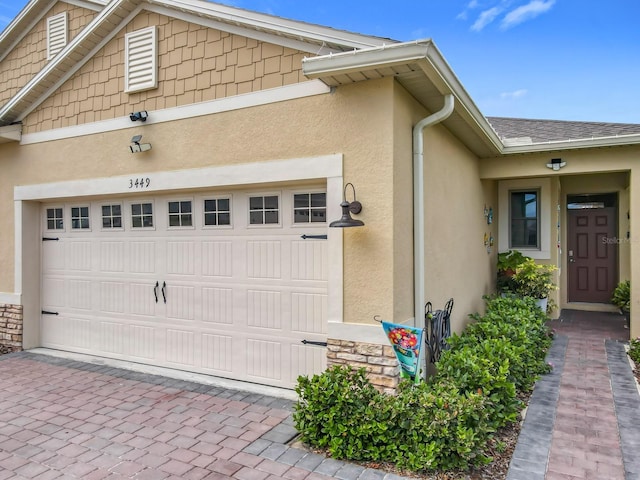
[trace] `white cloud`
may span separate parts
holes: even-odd
[[[500,98],[503,99],[517,99],[525,96],[528,92],[528,90],[524,89],[520,89],[512,92],[504,92],[500,94]]]
[[[555,3],[555,0],[532,0],[527,4],[519,7],[509,12],[503,19],[501,23],[501,29],[505,30],[515,26],[528,20],[530,20],[550,10]]]
[[[490,9],[483,11],[475,22],[471,27],[471,30],[476,31],[480,31],[489,24],[493,22],[497,16],[501,14],[503,10],[501,7],[497,6]]]

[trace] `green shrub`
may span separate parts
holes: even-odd
[[[630,341],[629,349],[628,354],[631,359],[637,364],[635,365],[640,365],[640,338],[638,338]]]
[[[449,340],[450,349],[445,351],[436,365],[437,375],[418,385],[407,382],[401,384],[395,397],[380,393],[367,381],[364,369],[353,371],[347,366],[336,366],[313,378],[299,377],[296,389],[299,399],[294,412],[294,421],[303,441],[313,446],[325,449],[334,457],[355,460],[394,462],[398,467],[417,471],[463,469],[488,461],[484,451],[493,432],[503,426],[515,421],[521,405],[516,392],[530,389],[538,376],[549,369],[543,360],[551,341],[545,322],[546,316],[531,299],[503,298],[488,298],[485,315],[472,315],[474,321],[459,335],[453,335]],[[640,355],[640,339],[635,347]]]

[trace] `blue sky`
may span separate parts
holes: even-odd
[[[325,0],[318,2],[299,0],[228,0],[220,3],[346,30],[404,41],[428,38],[433,39],[462,83],[483,113],[490,116],[633,123],[640,123],[640,0],[470,0],[409,0],[383,1]],[[24,0],[0,0],[0,29],[4,27],[28,1]]]

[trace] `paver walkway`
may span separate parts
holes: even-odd
[[[554,371],[539,381],[532,396],[526,418],[512,461],[508,476],[508,480],[542,480],[599,479],[616,480],[640,478],[640,463],[636,459],[640,441],[640,398],[624,348],[624,343],[630,336],[624,320],[620,315],[593,312],[563,311],[559,319],[549,323],[556,332],[556,339],[547,359],[554,364]]]
[[[292,401],[136,372],[27,352],[0,356],[0,480],[50,479],[117,480],[123,479],[152,480],[226,479],[253,480],[297,479],[319,480],[333,478],[349,480],[397,480],[402,477],[321,456],[287,445],[296,433],[291,423]]]

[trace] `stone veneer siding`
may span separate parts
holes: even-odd
[[[370,382],[381,391],[392,394],[396,392],[399,381],[399,371],[397,359],[391,347],[382,345],[333,339],[328,339],[327,344],[328,351],[327,356],[328,368],[337,365],[349,365],[357,369],[365,368]]]
[[[0,304],[0,351],[6,352],[11,351],[22,351],[23,327],[23,307],[20,305]]]

